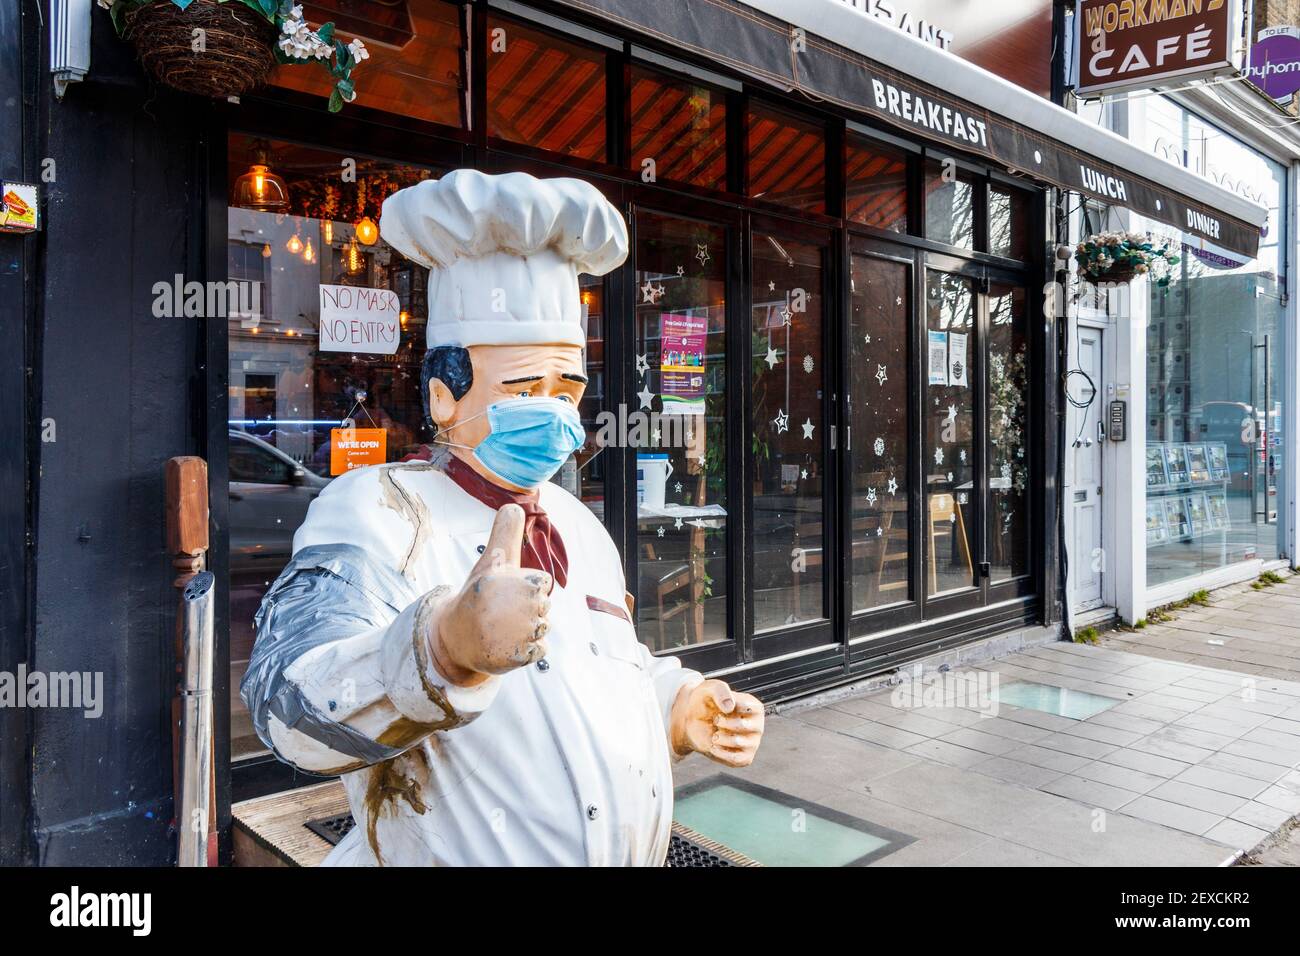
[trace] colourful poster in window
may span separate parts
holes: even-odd
[[[661,319],[661,382],[660,389],[664,415],[703,415],[705,411],[705,354],[707,335],[707,318],[674,314],[662,314]]]

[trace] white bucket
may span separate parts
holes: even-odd
[[[645,454],[637,456],[637,495],[638,505],[657,510],[664,509],[667,478],[673,473],[673,467],[667,454]]]

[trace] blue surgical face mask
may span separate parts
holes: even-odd
[[[585,441],[585,434],[578,411],[572,403],[550,397],[531,397],[505,400],[492,405],[485,411],[490,427],[489,434],[471,451],[475,458],[492,473],[517,487],[534,488],[549,480]],[[451,427],[457,427],[480,416],[476,415]],[[447,429],[439,437],[444,444],[454,445],[443,438]]]

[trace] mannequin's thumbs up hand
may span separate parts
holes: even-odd
[[[453,597],[439,618],[435,633],[429,636],[430,649],[439,671],[456,685],[469,686],[545,657],[551,582],[549,573],[520,567],[525,520],[522,508],[510,503],[498,511],[486,548],[459,593]]]

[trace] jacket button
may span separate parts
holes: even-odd
[[[536,662],[536,668],[541,672],[547,672],[550,668],[549,662],[544,658]]]
[[[586,812],[588,819],[593,821],[597,819],[599,815],[599,809],[594,805],[590,805],[586,808]]]
[[[589,643],[589,647],[593,655],[599,656],[599,651],[597,645],[593,642]]]

